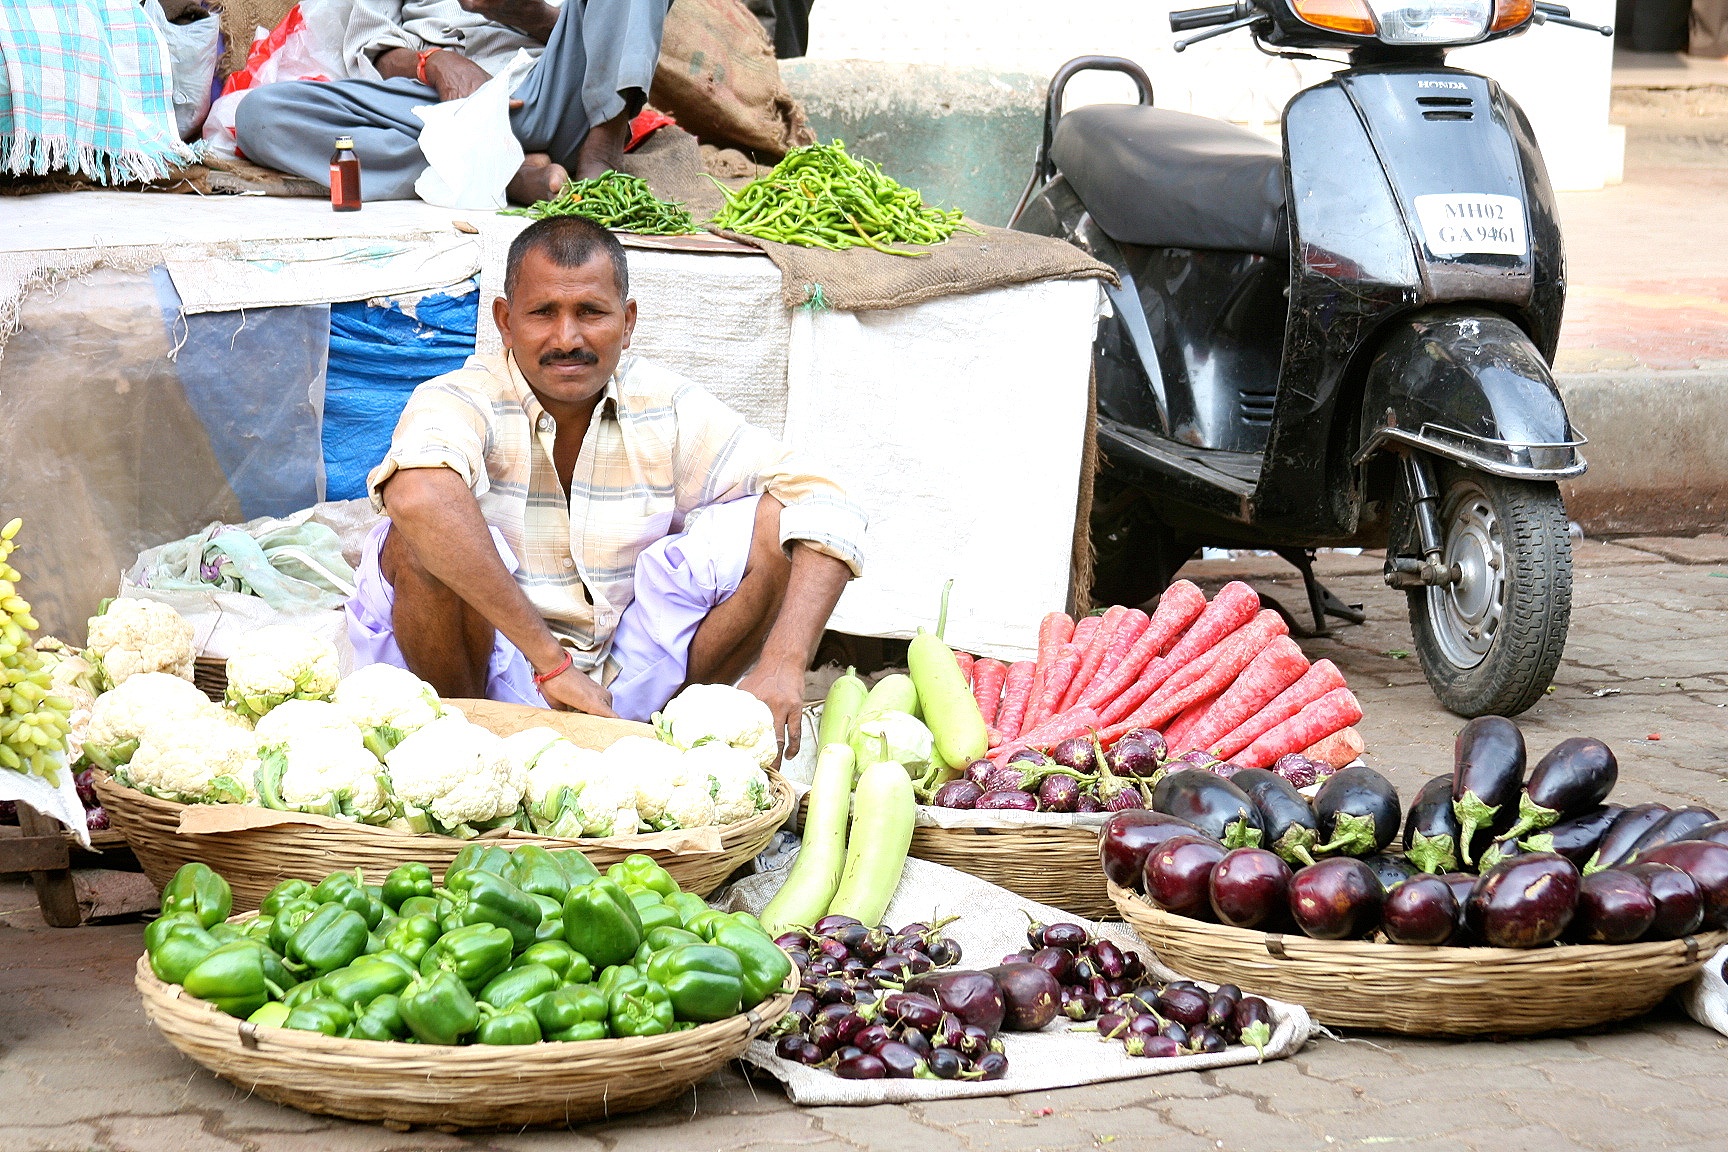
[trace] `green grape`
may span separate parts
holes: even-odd
[[[22,576],[9,562],[22,521],[15,518],[0,529],[0,768],[30,772],[58,785],[59,770],[53,754],[64,749],[70,726],[71,701],[52,692],[52,678],[41,657],[30,645],[29,633],[40,628],[28,602],[16,588]]]

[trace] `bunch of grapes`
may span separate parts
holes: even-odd
[[[0,767],[33,774],[59,786],[59,768],[53,754],[65,748],[73,702],[52,694],[50,673],[30,641],[29,634],[39,627],[26,600],[16,590],[21,574],[8,564],[22,520],[15,518],[0,529]]]

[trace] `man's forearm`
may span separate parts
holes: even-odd
[[[802,671],[814,656],[824,630],[851,574],[846,564],[800,542],[794,544],[787,588],[780,611],[764,643],[760,662],[768,666],[795,667]]]
[[[410,48],[398,47],[385,50],[377,55],[374,60],[374,65],[383,79],[398,78],[418,79],[418,54]]]

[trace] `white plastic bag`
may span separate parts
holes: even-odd
[[[1694,1020],[1723,1034],[1728,1036],[1728,981],[1724,975],[1724,966],[1728,961],[1728,945],[1717,951],[1703,967],[1697,977],[1680,990],[1680,999],[1685,1010]]]
[[[169,21],[158,0],[147,0],[145,7],[147,14],[165,40],[170,60],[173,104],[178,132],[182,140],[190,141],[198,137],[211,106],[213,81],[221,53],[219,21],[206,14],[183,25]]]
[[[227,77],[220,95],[215,99],[203,124],[202,135],[212,155],[232,161],[238,154],[234,131],[235,115],[239,102],[255,87],[275,82],[305,80],[321,81],[343,78],[339,40],[331,41],[329,5],[325,0],[306,0],[293,6],[273,30],[257,29],[245,68]]]
[[[521,48],[508,66],[468,97],[413,109],[425,125],[418,142],[429,166],[416,181],[415,192],[421,200],[440,207],[471,210],[495,210],[505,207],[505,187],[523,163],[524,152],[509,123],[509,100],[534,60]]]

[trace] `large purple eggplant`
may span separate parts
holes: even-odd
[[[1231,851],[1223,857],[1212,871],[1209,880],[1210,906],[1220,922],[1234,927],[1253,928],[1282,920],[1288,906],[1288,887],[1292,874],[1288,864],[1274,852],[1258,848],[1240,848]]]
[[[1141,809],[1132,809],[1114,813],[1103,825],[1100,832],[1099,847],[1101,866],[1106,877],[1118,886],[1143,891],[1143,874],[1147,854],[1158,844],[1175,835],[1204,835],[1198,827],[1185,820],[1160,812]]]
[[[1452,776],[1437,776],[1425,783],[1416,796],[1408,811],[1402,841],[1406,856],[1413,865],[1422,871],[1439,874],[1456,870],[1459,865],[1459,824],[1452,805]]]
[[[1643,863],[1626,866],[1623,870],[1638,877],[1646,883],[1656,907],[1656,914],[1645,938],[1659,940],[1681,938],[1697,930],[1702,923],[1704,907],[1702,890],[1691,876],[1673,864]]]
[[[1671,864],[1690,875],[1700,888],[1704,901],[1704,914],[1701,927],[1713,930],[1728,926],[1728,846],[1709,841],[1695,840],[1682,840],[1659,846],[1644,854],[1639,862]]]
[[[1034,1031],[1042,1028],[1056,1018],[1060,1005],[1061,987],[1058,981],[1045,969],[1029,963],[1013,963],[987,969],[985,973],[994,979],[1001,990],[1005,1006],[1003,1028],[1012,1031]]]
[[[1450,885],[1440,877],[1423,873],[1400,883],[1386,894],[1382,912],[1382,926],[1389,939],[1398,944],[1433,946],[1445,944],[1454,936],[1458,915],[1458,904]]]
[[[1695,806],[1685,806],[1672,811],[1660,821],[1644,832],[1636,841],[1627,857],[1627,862],[1635,862],[1644,854],[1657,847],[1688,838],[1690,833],[1716,822],[1718,815],[1709,809]]]
[[[1518,800],[1523,784],[1526,754],[1523,736],[1516,724],[1504,717],[1489,715],[1470,720],[1460,731],[1456,739],[1452,797],[1460,828],[1459,856],[1466,865],[1473,862],[1479,849],[1474,840],[1481,829],[1488,829],[1494,837],[1511,827],[1518,814]]]
[[[1468,872],[1449,872],[1439,877],[1451,890],[1456,906],[1456,914],[1453,935],[1449,943],[1453,945],[1473,944],[1478,942],[1468,924],[1467,909],[1470,896],[1479,877]]]
[[[1370,768],[1358,765],[1336,772],[1320,786],[1314,804],[1321,843],[1313,851],[1361,857],[1382,851],[1399,832],[1402,815],[1396,790],[1384,776]]]
[[[1626,862],[1634,846],[1643,834],[1666,817],[1670,810],[1665,804],[1647,803],[1626,808],[1603,835],[1597,847],[1582,869],[1587,874],[1608,867],[1613,867]]]
[[[1304,933],[1317,939],[1339,940],[1363,937],[1380,923],[1384,892],[1373,871],[1357,859],[1343,857],[1324,860],[1295,872],[1290,883],[1290,908],[1292,916]]]
[[[1264,827],[1264,846],[1293,865],[1302,866],[1313,863],[1312,849],[1318,838],[1318,823],[1313,809],[1306,798],[1284,777],[1264,769],[1242,769],[1231,778],[1231,783],[1245,791],[1259,810]]]
[[[1151,806],[1154,810],[1178,817],[1196,825],[1207,835],[1219,841],[1227,848],[1261,845],[1264,833],[1262,818],[1257,807],[1245,792],[1230,781],[1203,769],[1186,769],[1165,775],[1154,787]]]
[[[1621,806],[1612,804],[1596,808],[1562,821],[1541,832],[1526,839],[1523,843],[1532,851],[1555,852],[1566,857],[1582,869],[1596,849],[1605,834],[1624,810]]]
[[[1630,943],[1644,936],[1656,919],[1657,905],[1646,882],[1638,876],[1616,869],[1599,871],[1581,880],[1576,913],[1566,932],[1567,939],[1581,943],[1618,944]]]
[[[966,1024],[975,1025],[992,1034],[1001,1028],[1006,1010],[1006,1003],[1001,988],[993,977],[986,973],[976,971],[934,970],[913,977],[906,983],[906,989],[936,1000],[942,1011],[949,1012]]]
[[[1602,741],[1585,737],[1573,737],[1560,742],[1543,757],[1530,772],[1519,800],[1518,820],[1504,835],[1521,838],[1602,804],[1618,780],[1618,764],[1613,752]]]
[[[1473,933],[1490,947],[1531,948],[1554,941],[1565,931],[1576,912],[1581,877],[1577,868],[1568,860],[1556,854],[1528,854],[1505,861],[1479,878],[1467,904],[1467,920]]]
[[[1211,839],[1199,836],[1173,837],[1153,849],[1146,859],[1144,892],[1153,904],[1170,912],[1206,920],[1210,915],[1210,881],[1213,870],[1226,854],[1226,849]]]
[[[1687,840],[1706,840],[1718,843],[1728,844],[1728,820],[1721,820],[1701,826],[1678,839]]]

